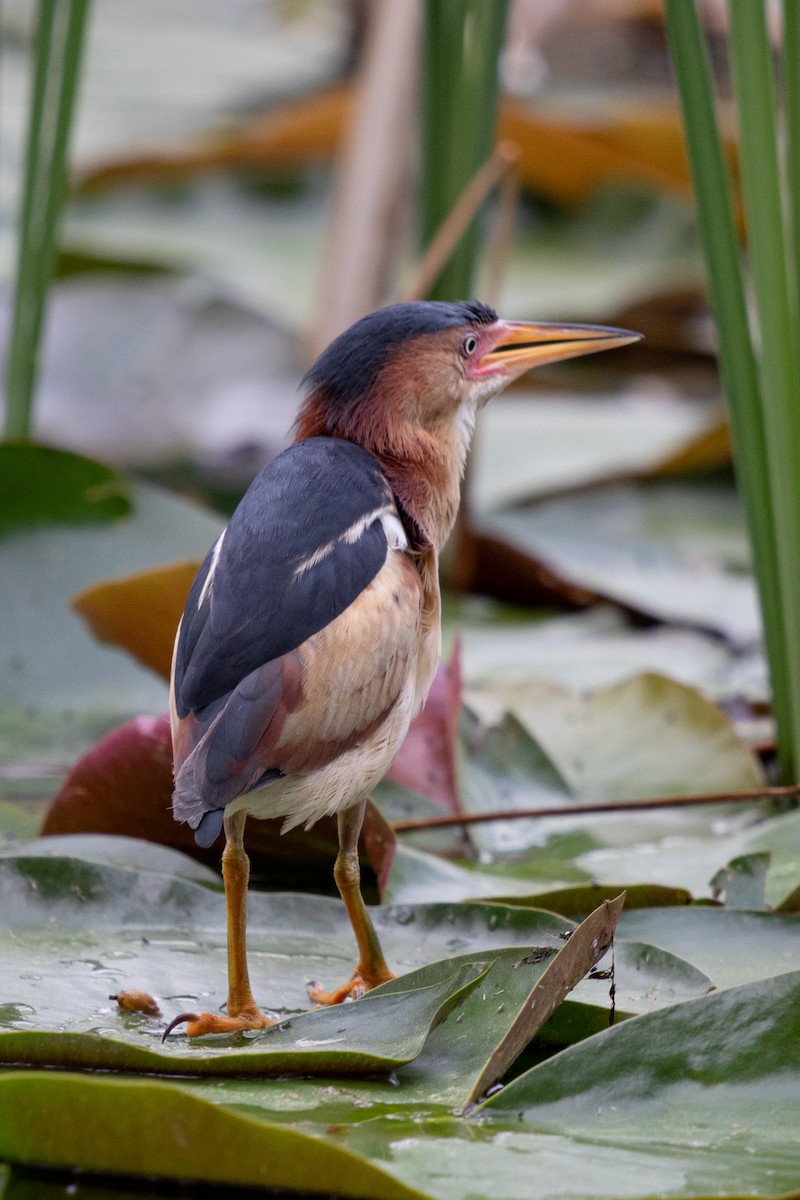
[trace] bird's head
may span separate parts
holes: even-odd
[[[400,501],[427,539],[439,546],[449,532],[457,506],[460,481],[478,409],[505,387],[533,367],[628,344],[639,339],[637,333],[601,326],[506,322],[487,306],[474,302],[423,302],[396,304],[369,314],[338,336],[316,361],[304,381],[309,390],[296,422],[297,439],[320,435],[346,438],[373,453],[382,463]]]

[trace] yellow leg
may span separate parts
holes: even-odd
[[[275,1023],[263,1015],[255,1002],[250,985],[246,954],[246,915],[249,874],[249,861],[243,845],[243,837],[246,815],[240,812],[224,820],[226,843],[222,858],[222,871],[225,888],[227,916],[228,994],[227,1015],[205,1013],[195,1014],[182,1014],[172,1021],[165,1032],[164,1039],[177,1025],[186,1023],[188,1036],[195,1037],[213,1033],[226,1033],[244,1030],[265,1028]]]
[[[395,977],[387,965],[378,938],[362,897],[360,886],[360,867],[358,855],[358,841],[366,807],[366,800],[359,805],[338,813],[339,850],[334,869],[334,878],[348,914],[355,935],[359,953],[358,963],[349,981],[333,991],[327,993],[316,984],[309,986],[309,997],[320,1006],[340,1003],[349,997],[357,998],[372,988]]]

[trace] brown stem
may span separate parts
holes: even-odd
[[[647,810],[750,802],[765,799],[795,798],[800,796],[800,784],[780,787],[766,787],[744,791],[661,797],[631,801],[603,801],[571,805],[558,808],[548,807],[448,815],[394,822],[390,825],[395,833],[399,833],[500,821],[573,816],[585,814],[628,813],[634,810]]]
[[[515,173],[520,153],[514,143],[502,142],[495,149],[492,155],[477,170],[429,243],[412,279],[402,298],[406,300],[423,299],[433,285],[452,255],[459,241],[492,190],[508,176]]]

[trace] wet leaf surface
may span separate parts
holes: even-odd
[[[574,926],[563,918],[537,910],[482,904],[395,906],[375,910],[376,927],[399,979],[368,994],[377,1025],[361,1025],[362,1004],[297,1016],[309,1007],[305,987],[312,978],[327,983],[350,974],[354,952],[352,933],[340,903],[312,896],[251,894],[249,906],[249,951],[256,996],[293,1030],[276,1029],[250,1040],[228,1039],[209,1057],[209,1047],[174,1036],[161,1046],[162,1024],[140,1016],[118,1017],[108,996],[130,989],[145,989],[157,999],[166,1019],[185,1008],[218,1006],[225,997],[225,898],[196,864],[180,865],[174,852],[120,839],[77,839],[83,858],[57,857],[71,839],[59,838],[39,856],[24,846],[0,859],[0,902],[11,926],[0,938],[5,1016],[0,1015],[0,1056],[3,1060],[165,1071],[220,1072],[286,1070],[286,1052],[296,1053],[297,1021],[319,1031],[340,1018],[359,1032],[356,1051],[337,1027],[346,1044],[329,1059],[305,1055],[304,1071],[355,1069],[380,1059],[379,1045],[408,1036],[419,1039],[443,1003],[468,983],[461,974],[487,970],[498,954],[521,955],[508,947],[544,948],[543,959],[553,954]],[[674,955],[656,952],[651,960],[633,944],[619,952],[617,986],[619,1011],[627,1015],[705,992],[710,980]],[[591,1008],[608,1008],[603,988],[591,983],[575,990],[581,1008],[568,1023],[572,1036],[584,1036],[598,1025]],[[411,991],[422,1006],[403,1036],[398,1020],[384,1018],[390,995]],[[486,1035],[493,1047],[503,1030],[491,1022]],[[307,1035],[324,1043],[330,1033]]]
[[[107,1168],[113,1145],[114,1170],[181,1178],[208,1167],[210,1180],[269,1186],[286,1184],[288,1159],[314,1163],[341,1195],[420,1196],[451,1200],[475,1193],[525,1200],[535,1175],[537,1196],[579,1200],[646,1195],[685,1198],[751,1195],[768,1198],[794,1192],[800,1168],[793,1122],[798,1080],[785,1061],[798,1040],[798,972],[768,982],[711,995],[613,1027],[527,1071],[492,1097],[472,1120],[451,1116],[452,1074],[468,1076],[481,1061],[482,1046],[470,1037],[468,1006],[495,1007],[496,995],[483,1001],[478,988],[431,1035],[420,1057],[389,1080],[288,1081],[227,1080],[171,1084],[33,1072],[0,1076],[0,1150],[17,1161]],[[416,1100],[427,1075],[442,1085],[421,1107]],[[35,1113],[44,1133],[38,1140],[22,1113]]]
[[[670,1182],[669,1164],[682,1168],[684,1184],[703,1194],[723,1194],[728,1190],[773,1194],[795,1189],[800,1173],[800,1152],[794,1132],[794,1114],[800,1095],[800,1079],[792,1067],[800,1042],[800,973],[795,971],[770,980],[728,990],[626,1023],[586,1042],[525,1073],[484,1105],[482,1112],[493,1126],[516,1118],[540,1132],[584,1138],[590,1121],[589,1140],[595,1145],[644,1152],[657,1148],[667,1168],[662,1194],[681,1194],[677,1177]]]
[[[719,988],[728,988],[800,970],[800,916],[699,906],[686,909],[650,909],[624,913],[619,924],[619,936],[643,941],[673,953],[679,952],[681,957],[711,977]]]

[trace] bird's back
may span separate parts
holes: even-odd
[[[423,601],[422,587],[390,487],[376,460],[361,448],[340,439],[314,438],[296,443],[277,458],[257,477],[200,569],[191,590],[176,641],[171,692],[176,776],[174,815],[196,827],[204,820],[204,831],[217,835],[224,806],[259,787],[289,775],[309,775],[336,761],[380,730],[403,694],[408,708],[407,678],[415,673]]]

